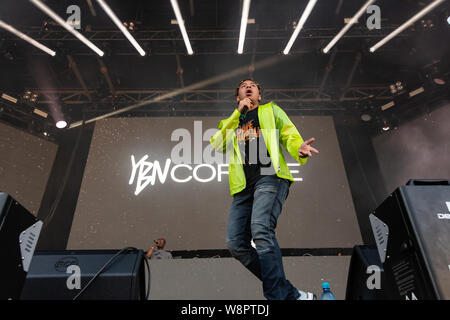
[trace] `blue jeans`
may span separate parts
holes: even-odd
[[[269,300],[295,300],[299,295],[298,290],[286,279],[282,261],[282,257],[275,233],[275,229],[285,200],[289,192],[289,181],[273,175],[268,175],[263,177],[248,191],[240,192],[234,196],[230,211],[226,241],[229,250],[233,257],[240,261],[246,268],[262,281],[265,298]],[[256,251],[251,245],[252,237],[256,247]]]

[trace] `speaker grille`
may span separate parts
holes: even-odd
[[[393,265],[392,268],[395,281],[398,289],[401,296],[404,296],[411,292],[415,290],[415,284],[416,280],[415,279],[414,270],[411,264],[408,260],[401,260],[401,261]]]

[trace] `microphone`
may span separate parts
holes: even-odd
[[[240,116],[240,120],[244,120],[248,111],[248,107],[246,106],[245,105]]]

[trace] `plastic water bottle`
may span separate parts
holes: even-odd
[[[322,286],[323,291],[321,296],[321,300],[336,300],[334,294],[331,292],[329,283],[323,281]]]

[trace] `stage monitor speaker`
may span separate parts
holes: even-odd
[[[22,300],[71,300],[75,298],[82,300],[141,300],[145,299],[146,286],[145,282],[144,255],[143,251],[131,248],[120,253],[119,250],[83,250],[51,252],[41,251],[35,252],[31,266],[26,278],[21,297]],[[90,281],[105,265],[109,265],[98,277],[88,285]],[[82,294],[79,293],[84,290]]]
[[[28,269],[38,240],[42,222],[38,221],[32,214],[8,194],[0,192],[0,290],[0,300],[14,299],[19,299]]]
[[[383,288],[385,285],[383,267],[379,257],[378,251],[376,246],[354,246],[352,254],[348,274],[346,293],[345,300],[382,300],[385,298],[383,294]]]
[[[387,299],[413,300],[418,299],[435,299],[450,300],[450,184],[448,180],[410,180],[407,184],[396,189],[369,217],[378,251],[386,279],[386,283],[383,292]]]

